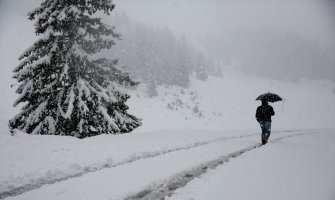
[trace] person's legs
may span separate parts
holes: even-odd
[[[266,144],[270,136],[271,132],[271,122],[270,121],[266,121],[264,125],[265,132],[264,137],[264,138]]]
[[[265,144],[265,136],[266,132],[265,125],[265,121],[260,121],[260,123],[259,121],[262,132],[261,136],[262,142],[262,144]]]
[[[260,124],[262,131],[262,144],[266,144],[270,136],[271,132],[271,122],[269,121],[261,121]]]

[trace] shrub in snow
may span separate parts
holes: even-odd
[[[174,103],[174,105],[176,105],[178,107],[183,108],[184,104],[184,102],[179,98],[177,98]]]
[[[195,114],[200,112],[198,106],[199,105],[195,105],[193,109],[193,113],[195,113]]]
[[[117,60],[110,60],[103,58],[97,58],[93,56],[103,49],[108,49],[116,43],[110,38],[119,38],[119,34],[114,32],[114,28],[102,23],[100,19],[93,16],[96,12],[101,11],[108,15],[115,7],[111,0],[90,1],[86,0],[44,0],[39,7],[29,14],[29,20],[36,20],[35,27],[36,34],[42,36],[36,42],[19,57],[21,63],[14,70],[14,76],[20,84],[16,92],[20,95],[14,104],[25,103],[20,113],[10,120],[9,125],[12,130],[17,129],[32,134],[72,135],[81,138],[101,134],[112,134],[129,132],[141,125],[141,121],[127,112],[128,107],[124,104],[130,96],[121,88],[126,85],[134,86],[138,83],[130,79],[129,74],[117,67]]]
[[[173,110],[174,110],[174,107],[169,103],[168,102],[167,107],[168,109]]]

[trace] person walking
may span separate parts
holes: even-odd
[[[256,113],[256,118],[260,125],[262,131],[261,140],[262,138],[262,143],[263,145],[266,144],[270,136],[271,132],[271,121],[272,123],[271,117],[275,115],[275,113],[272,106],[268,105],[268,103],[266,100],[262,100],[262,105],[257,108]]]

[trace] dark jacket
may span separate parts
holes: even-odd
[[[271,116],[275,115],[275,113],[272,107],[273,106],[268,105],[264,105],[264,104],[260,106],[259,106],[256,111],[256,118],[258,122],[263,121],[270,121],[271,123]]]

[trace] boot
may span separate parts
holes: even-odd
[[[262,139],[262,145],[264,145],[268,142],[266,140]]]

